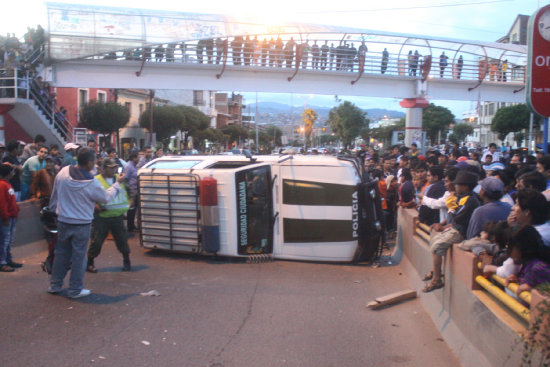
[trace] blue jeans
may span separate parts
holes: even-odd
[[[3,224],[5,223],[0,223],[0,265],[4,265],[8,263],[12,262],[11,246],[13,242],[15,237],[16,227],[17,218],[9,218],[7,226]]]
[[[56,290],[61,290],[64,279],[71,266],[71,273],[69,283],[69,296],[78,295],[83,288],[83,280],[85,272],[86,262],[86,253],[90,237],[91,223],[87,224],[71,224],[58,222],[58,238],[55,246],[54,259],[50,283],[51,287]]]

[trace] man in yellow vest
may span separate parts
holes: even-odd
[[[124,214],[129,210],[129,199],[125,185],[121,185],[121,189],[117,195],[105,204],[96,204],[96,211],[94,217],[90,244],[87,255],[87,271],[93,273],[98,273],[94,265],[94,260],[100,253],[103,244],[110,230],[112,234],[118,251],[122,253],[123,257],[123,266],[122,271],[131,271],[131,265],[129,257],[130,250],[128,244],[128,234],[124,222]],[[117,181],[117,177],[116,173],[118,165],[114,159],[110,157],[103,158],[101,174],[94,176],[106,190]]]

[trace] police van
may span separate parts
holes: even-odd
[[[151,162],[138,171],[138,209],[140,224],[140,241],[144,248],[237,257],[266,256],[279,259],[337,262],[369,261],[379,253],[384,238],[379,194],[376,181],[369,180],[360,162],[353,157],[313,156],[247,156],[227,155],[162,157]]]

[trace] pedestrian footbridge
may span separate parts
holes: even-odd
[[[64,87],[214,90],[225,91],[298,93],[352,96],[510,102],[525,102],[526,46],[497,43],[492,43],[319,25],[293,24],[262,24],[259,20],[212,15],[151,11],[62,4],[48,4],[49,38],[46,50],[46,63],[53,85]]]

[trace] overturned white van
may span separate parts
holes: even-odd
[[[191,253],[200,253],[242,257],[259,255],[282,259],[342,262],[370,260],[381,250],[383,236],[382,215],[376,181],[369,181],[365,176],[358,161],[353,158],[325,156],[260,156],[254,157],[220,155],[216,156],[188,156],[166,157],[155,160],[138,171],[140,238],[143,247]]]

